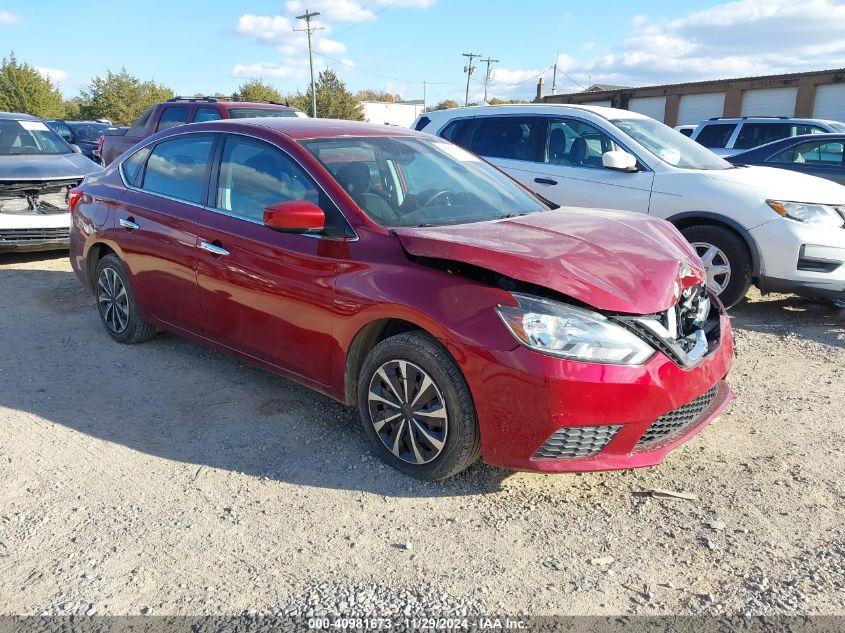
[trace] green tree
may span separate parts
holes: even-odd
[[[346,87],[333,70],[326,69],[319,73],[316,89],[317,111],[319,118],[328,118],[364,121],[364,116],[360,103]],[[289,97],[290,105],[312,115],[312,93],[310,87],[304,95],[300,93]]]
[[[488,100],[488,105],[513,104],[524,104],[529,103],[528,101],[521,99],[504,100],[499,98],[494,97]]]
[[[232,96],[233,98],[248,101],[265,101],[279,103],[284,103],[285,99],[279,91],[274,88],[268,83],[256,78],[248,81],[240,85],[238,89]]]
[[[19,63],[13,52],[8,59],[4,58],[0,67],[0,110],[27,113],[44,118],[59,117],[65,114],[61,95],[58,89],[49,78],[45,78],[33,67],[25,63]]]
[[[397,94],[392,94],[388,92],[368,89],[358,90],[354,97],[360,101],[399,103],[403,101],[401,95]]]
[[[175,96],[172,90],[151,80],[143,82],[127,72],[124,67],[117,74],[107,70],[106,78],[96,77],[92,79],[87,91],[81,91],[82,103],[80,107],[81,116],[90,119],[106,118],[118,125],[128,125],[152,105],[166,100]]]
[[[456,108],[460,107],[458,102],[448,99],[441,102],[434,106],[433,110],[442,110],[447,109]]]
[[[78,120],[82,118],[81,111],[81,107],[84,103],[80,97],[75,97],[64,101],[63,106],[63,114],[61,118],[72,120]]]

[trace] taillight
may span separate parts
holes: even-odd
[[[104,143],[105,135],[101,134],[98,139],[98,153],[101,154],[102,152],[102,148]]]
[[[68,191],[67,198],[67,202],[70,213],[73,213],[76,207],[82,198],[83,194],[82,190],[77,188],[73,188]]]

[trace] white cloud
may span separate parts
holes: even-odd
[[[631,23],[631,32],[622,45],[594,57],[575,61],[567,71],[580,83],[610,83],[626,85],[642,85],[770,74],[842,67],[845,63],[845,5],[839,0],[738,0],[724,3],[669,21],[650,21],[646,16],[635,16]]]
[[[10,25],[17,24],[21,21],[20,17],[4,10],[0,10],[0,25]]]
[[[307,10],[320,12],[320,16],[311,21],[311,26],[317,29],[311,37],[316,53],[315,66],[325,67],[321,55],[341,55],[347,52],[346,44],[330,38],[332,30],[330,23],[354,23],[375,21],[380,10],[391,8],[403,8],[426,9],[436,5],[436,0],[287,0],[284,4],[283,15],[267,16],[244,14],[238,20],[234,29],[235,34],[275,46],[279,61],[235,65],[232,71],[233,76],[244,77],[302,78],[307,75],[307,39],[305,33],[293,30],[305,28],[305,22],[296,18]],[[346,69],[356,69],[355,63],[346,57],[339,61]]]
[[[66,71],[59,69],[40,67],[35,67],[35,70],[44,77],[50,80],[55,84],[59,84],[66,81],[70,75]]]

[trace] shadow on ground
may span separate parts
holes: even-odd
[[[100,324],[93,300],[70,271],[58,270],[54,259],[39,254],[0,259],[0,332],[4,350],[0,357],[0,406],[34,414],[40,418],[146,454],[197,466],[197,476],[205,466],[309,486],[367,491],[387,496],[463,496],[497,491],[508,472],[479,463],[462,476],[438,483],[418,482],[390,468],[373,456],[356,411],[296,384],[166,333],[141,346],[122,346],[112,341]],[[15,262],[27,267],[11,269],[3,265]]]
[[[845,347],[845,309],[839,308],[830,303],[805,299],[794,295],[769,295],[762,298],[758,295],[730,309],[733,328],[780,335],[792,335],[836,347]]]

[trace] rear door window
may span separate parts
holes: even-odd
[[[150,151],[150,147],[144,147],[133,154],[122,162],[121,168],[126,184],[132,186],[136,186],[140,181],[143,168]]]
[[[725,148],[732,135],[736,128],[736,124],[708,124],[703,126],[695,140],[707,148]]]
[[[734,149],[748,149],[756,147],[791,136],[794,126],[786,123],[744,123],[741,128],[734,144]]]
[[[215,139],[214,135],[202,135],[193,134],[166,140],[157,144],[148,159],[142,186],[144,190],[199,204],[204,202],[208,170],[211,154]]]
[[[199,107],[196,111],[194,118],[194,122],[199,122],[219,120],[223,118],[220,113],[216,108],[206,107]]]
[[[171,106],[164,109],[160,117],[157,129],[159,131],[164,130],[186,123],[187,121],[189,109],[184,106]]]
[[[528,117],[501,116],[503,117],[487,117],[479,119],[472,137],[470,149],[477,154],[488,157],[527,161],[532,159],[531,147],[537,126],[537,119]]]

